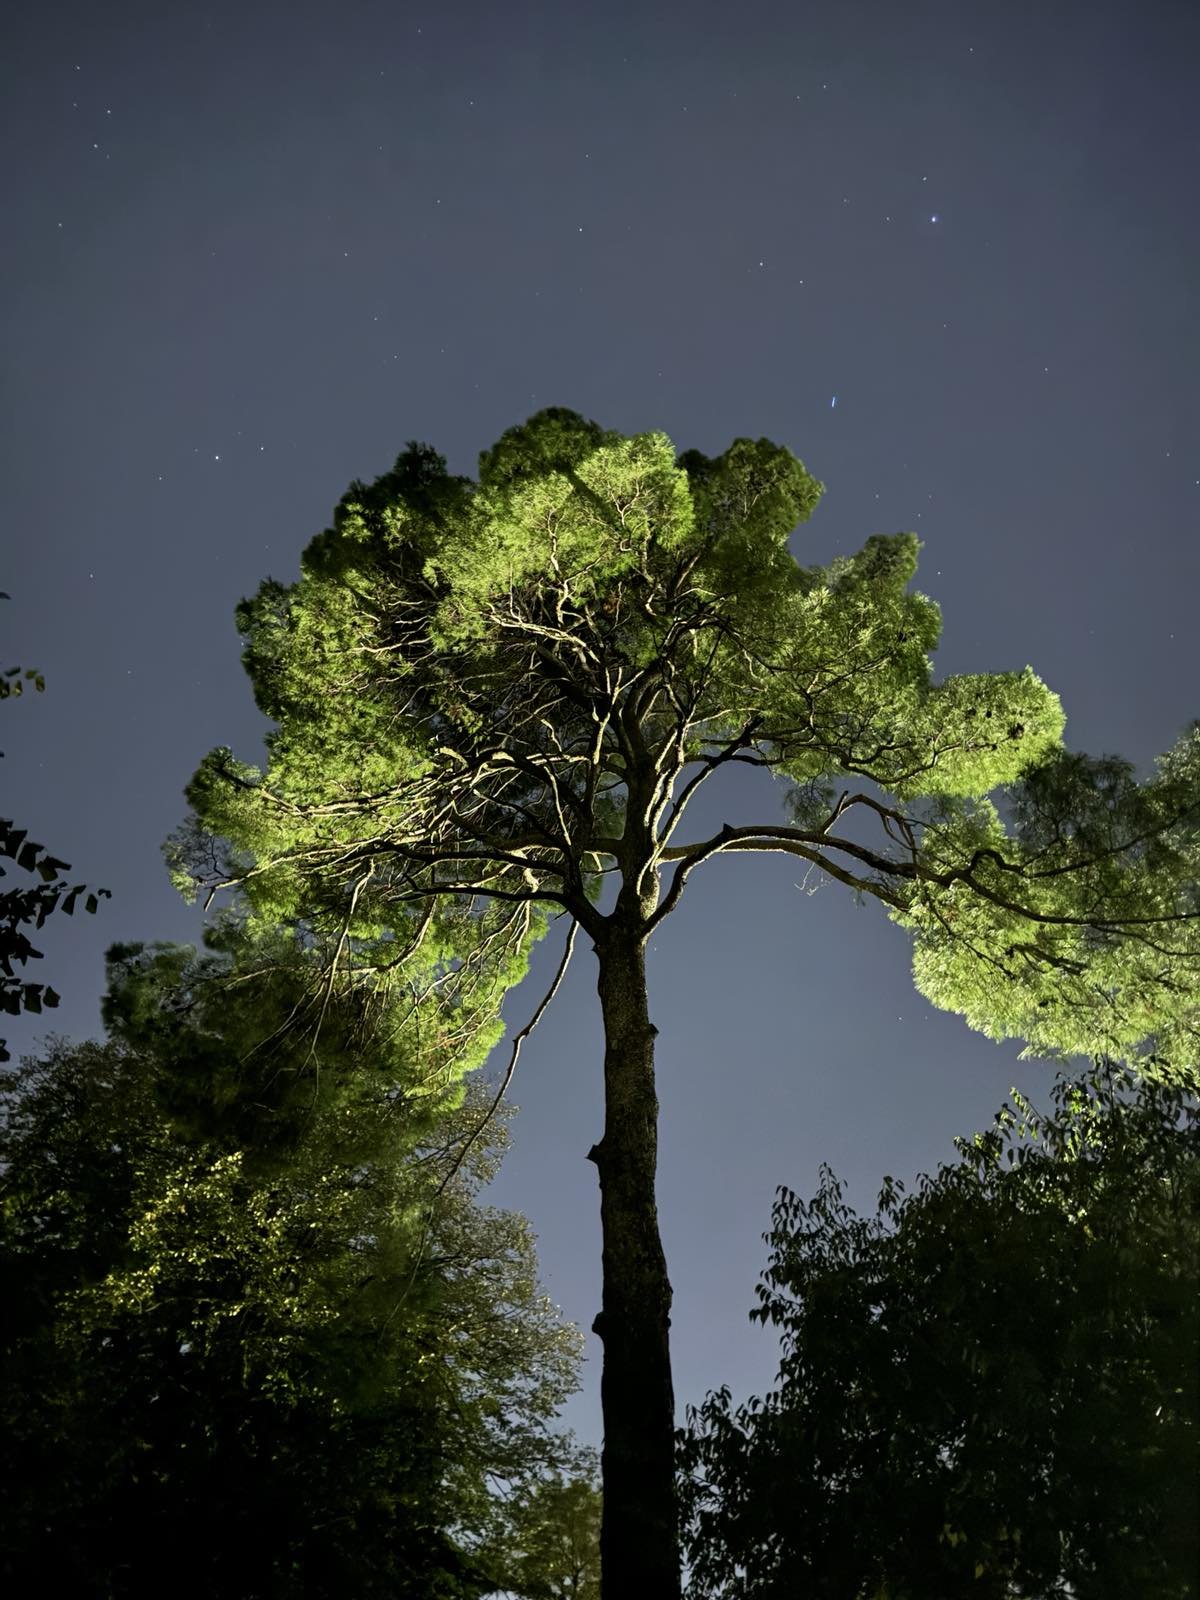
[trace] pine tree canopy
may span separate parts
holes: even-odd
[[[192,888],[239,884],[262,919],[307,918],[337,932],[361,973],[424,971],[445,995],[469,972],[481,1028],[554,913],[564,911],[595,936],[606,874],[632,885],[652,927],[673,909],[691,871],[716,853],[785,851],[883,902],[914,937],[914,978],[921,993],[992,1037],[1021,1037],[1037,1055],[1139,1053],[1145,1071],[1180,1074],[1195,1064],[1200,964],[1200,731],[1193,725],[1142,783],[1126,761],[1066,751],[1060,699],[1030,670],[934,677],[930,658],[941,630],[938,604],[912,586],[920,547],[914,534],[878,535],[827,567],[801,565],[788,539],[815,509],[823,488],[788,450],[767,440],[738,439],[719,457],[679,454],[664,433],[622,436],[559,408],[508,431],[480,460],[477,480],[452,475],[432,448],[411,443],[384,477],[348,489],[329,528],[309,543],[297,584],[267,581],[237,614],[257,703],[274,724],[265,772],[213,750],[188,789],[195,817],[172,845],[176,871]],[[685,839],[687,802],[722,766],[765,767],[781,782],[778,821]]]

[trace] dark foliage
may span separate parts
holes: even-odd
[[[1021,1596],[1034,1600],[1183,1600],[1200,1592],[1197,1522],[1200,1335],[1200,1116],[1184,1093],[1103,1065],[1083,1082],[1058,1081],[1052,1112],[1039,1116],[1023,1100],[999,1113],[994,1131],[960,1143],[960,1159],[906,1197],[887,1179],[875,1218],[856,1217],[828,1169],[811,1203],[780,1190],[756,1318],[781,1330],[779,1388],[736,1409],[724,1390],[691,1414],[680,1444],[694,1595],[754,1600],[916,1600]]]

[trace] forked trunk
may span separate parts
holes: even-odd
[[[671,1296],[656,1209],[657,1111],[653,1058],[655,1030],[648,1017],[643,930],[611,925],[602,944],[598,944],[600,997],[605,1029],[605,1126],[602,1141],[590,1152],[600,1176],[603,1255],[602,1309],[593,1326],[603,1343],[602,1402],[604,1437],[602,1454],[603,1508],[601,1535],[602,1600],[676,1600],[681,1593],[674,1485],[674,1406],[668,1337]]]

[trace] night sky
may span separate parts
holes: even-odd
[[[999,0],[940,3],[471,3],[127,4],[26,6],[5,33],[4,176],[4,662],[42,668],[48,689],[2,708],[3,810],[112,897],[97,917],[48,924],[39,972],[65,994],[56,1016],[8,1022],[14,1054],[54,1027],[79,1036],[97,1031],[103,950],[114,939],[196,939],[201,917],[174,896],[159,855],[198,760],[217,743],[257,760],[264,728],[240,665],[232,610],[267,574],[287,581],[351,478],[377,476],[412,437],[434,444],[463,473],[503,430],[545,405],[566,405],[625,433],[654,428],[712,455],[743,434],[786,443],[829,490],[792,545],[801,562],[825,562],[879,532],[915,529],[925,542],[918,584],[945,608],[938,673],[1034,668],[1063,696],[1072,748],[1123,752],[1143,767],[1200,712],[1195,621],[1200,582],[1198,9],[1192,4]],[[676,1393],[681,1407],[723,1381],[739,1396],[772,1382],[777,1347],[747,1320],[776,1185],[811,1194],[824,1159],[868,1209],[884,1172],[906,1179],[952,1156],[951,1136],[986,1125],[1013,1081],[1043,1101],[1053,1070],[985,1040],[914,994],[905,935],[834,883],[809,896],[788,857],[719,859],[700,871],[651,952],[652,1015],[660,1031],[661,1213],[673,1284]],[[513,1149],[493,1194],[532,1217],[549,1293],[586,1328],[599,1305],[599,1191],[585,1152],[601,1132],[599,1023],[591,948],[581,939],[571,978],[521,1058]],[[747,772],[707,791],[694,826],[781,819],[770,780]],[[586,1439],[599,1437],[599,1344],[590,1335],[584,1388],[567,1417]],[[524,1022],[558,958],[551,939],[507,1012]]]

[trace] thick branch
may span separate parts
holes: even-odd
[[[675,908],[690,873],[701,863],[719,853],[749,851],[788,853],[799,856],[849,887],[868,893],[898,909],[905,909],[907,902],[904,897],[889,890],[878,880],[858,877],[828,859],[818,847],[825,841],[792,829],[735,829],[727,825],[720,835],[691,848],[669,849],[663,853],[668,859],[678,861],[678,866],[661,904],[649,919],[648,926],[651,930]],[[891,862],[847,841],[832,841],[881,871],[911,877],[914,869],[908,864]]]

